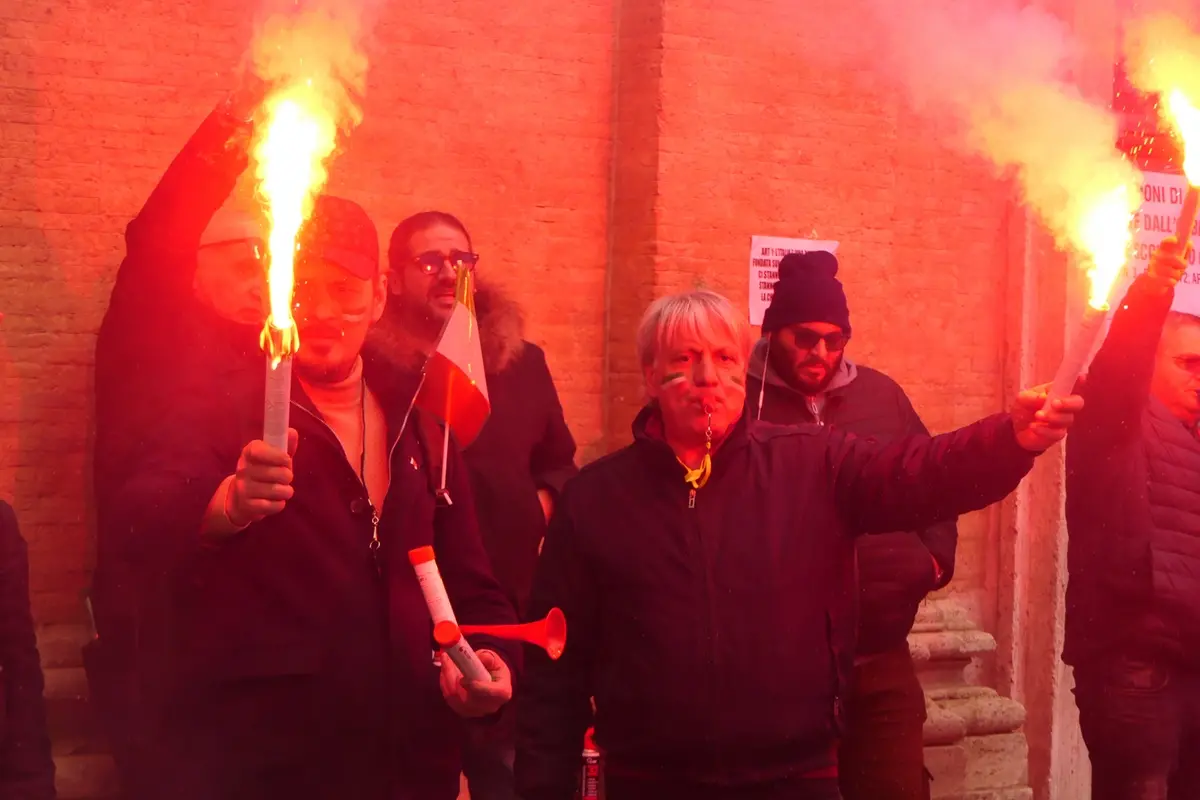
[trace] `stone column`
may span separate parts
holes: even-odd
[[[995,652],[996,640],[970,621],[967,611],[950,598],[924,602],[909,638],[910,649],[918,665],[918,673],[925,690],[928,716],[924,732],[926,766],[933,776],[932,797],[936,800],[1030,800],[1027,741],[1022,726],[1027,715],[1020,703],[999,695],[993,688],[968,684],[965,671],[977,657]]]

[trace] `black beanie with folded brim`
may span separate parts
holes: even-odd
[[[836,325],[848,336],[851,332],[847,300],[841,283],[837,278],[838,262],[835,254],[825,251],[812,251],[801,253],[791,253],[783,257],[778,266],[778,280],[775,284],[773,298],[763,317],[762,334],[769,334],[791,325],[818,322]]]

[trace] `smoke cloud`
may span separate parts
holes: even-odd
[[[871,57],[882,76],[896,82],[918,111],[944,122],[950,145],[991,160],[1001,173],[1013,175],[1027,204],[1054,235],[1059,247],[1095,254],[1098,249],[1124,248],[1112,237],[1111,227],[1124,228],[1139,202],[1140,173],[1115,150],[1117,119],[1108,109],[1088,101],[1070,81],[1070,68],[1081,51],[1063,23],[1045,11],[1000,0],[866,0],[874,13],[870,35]]]

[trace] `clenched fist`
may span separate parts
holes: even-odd
[[[1186,272],[1187,266],[1180,244],[1174,236],[1170,236],[1163,239],[1151,258],[1148,269],[1149,274],[1165,286],[1174,287]]]
[[[287,452],[279,450],[260,440],[251,441],[242,450],[236,470],[229,484],[225,497],[224,513],[230,523],[239,529],[266,517],[281,512],[294,493],[293,485],[292,457],[296,450],[298,435],[295,429],[289,429],[288,434]]]

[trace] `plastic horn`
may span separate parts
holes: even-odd
[[[552,608],[543,620],[517,625],[463,625],[459,627],[464,635],[475,634],[488,635],[503,639],[521,641],[543,648],[552,660],[557,660],[562,654],[565,648],[567,635],[567,626],[565,616],[559,608]]]

